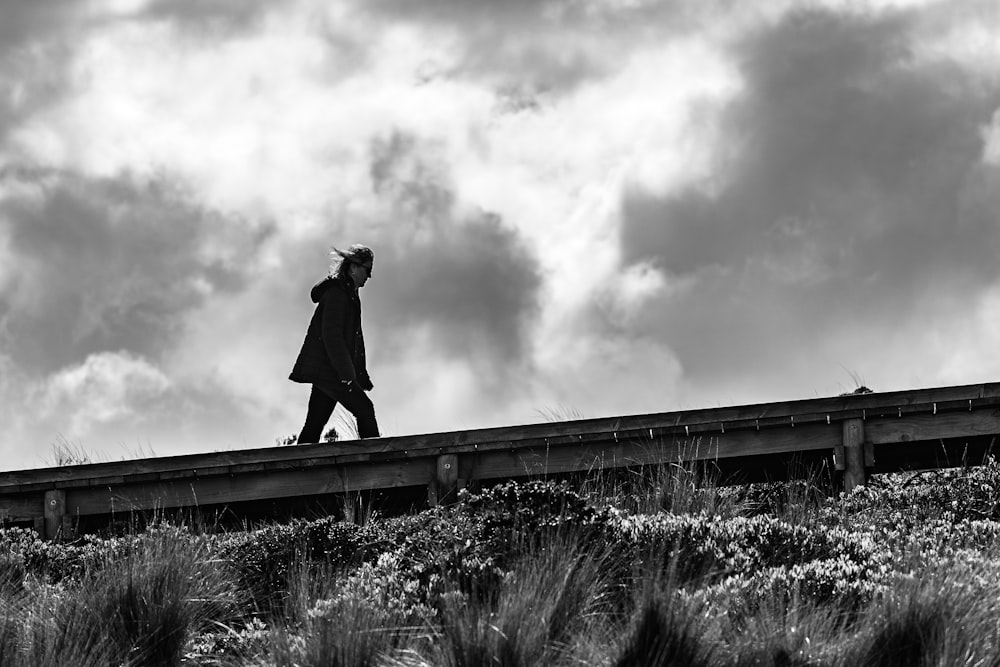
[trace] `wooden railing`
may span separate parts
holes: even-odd
[[[1000,383],[850,395],[785,402],[625,416],[323,444],[275,447],[28,470],[0,472],[0,522],[31,525],[48,538],[70,533],[80,518],[153,510],[237,505],[251,501],[424,487],[429,505],[449,502],[462,487],[473,482],[577,473],[627,466],[657,465],[666,462],[712,461],[722,469],[748,477],[761,472],[779,478],[790,457],[829,462],[849,491],[873,472],[981,463],[1000,433]]]

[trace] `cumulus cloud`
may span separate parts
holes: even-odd
[[[234,32],[240,32],[253,28],[267,11],[276,9],[287,11],[293,3],[257,0],[150,0],[134,13],[135,19],[164,19],[176,22],[184,29],[209,32],[221,32],[228,35]]]
[[[432,146],[425,146],[411,135],[396,133],[372,142],[371,181],[374,193],[386,203],[385,215],[392,221],[377,252],[378,296],[366,311],[390,347],[406,354],[414,331],[428,331],[432,352],[445,360],[461,357],[482,370],[485,382],[497,381],[524,366],[530,359],[531,321],[535,317],[541,280],[537,259],[517,232],[495,213],[458,205],[446,167],[437,159]]]
[[[236,292],[243,288],[253,257],[272,229],[266,222],[259,224],[202,208],[186,196],[184,188],[164,177],[138,182],[127,176],[111,179],[91,179],[68,173],[32,170],[6,174],[0,206],[0,234],[11,262],[0,279],[0,344],[27,371],[45,374],[105,350],[124,350],[153,359],[182,332],[185,315],[214,292]]]
[[[653,261],[679,288],[651,305],[645,326],[662,332],[693,377],[715,377],[785,357],[789,348],[806,350],[812,342],[848,337],[867,329],[869,345],[882,332],[931,318],[959,316],[964,307],[944,295],[974,293],[1000,278],[995,256],[1000,247],[1000,225],[994,196],[995,167],[983,163],[983,130],[1000,103],[998,81],[950,60],[927,61],[912,38],[916,20],[908,11],[851,15],[814,9],[792,13],[740,41],[734,49],[744,78],[745,91],[723,110],[717,169],[710,179],[680,191],[658,196],[634,187],[623,197],[622,241],[626,262]]]
[[[94,425],[116,422],[139,416],[170,388],[171,383],[164,373],[146,360],[124,352],[103,352],[89,355],[82,363],[62,369],[48,378],[41,392],[38,417],[46,421],[56,421],[66,429],[66,437],[79,437],[88,435]]]
[[[35,43],[73,26],[85,16],[87,11],[84,5],[70,0],[39,0],[35,2],[26,3],[15,0],[0,0],[0,14],[4,18],[0,25],[0,56],[11,50]]]

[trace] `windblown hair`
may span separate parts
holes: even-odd
[[[329,257],[330,255],[330,260],[329,275],[333,277],[343,277],[347,273],[349,266],[349,262],[339,252],[335,246],[330,246]]]
[[[332,262],[330,268],[330,275],[336,277],[342,277],[347,274],[348,268],[346,263],[358,263],[367,267],[370,275],[372,263],[374,258],[373,251],[367,246],[360,244],[354,244],[345,251],[340,249],[335,246],[331,246],[330,255]]]

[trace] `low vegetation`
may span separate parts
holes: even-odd
[[[763,485],[723,486],[678,465],[645,472],[631,471],[574,486],[542,481],[504,484],[475,493],[464,492],[457,504],[397,518],[368,517],[361,525],[327,518],[214,534],[182,526],[158,525],[128,536],[83,538],[71,543],[45,543],[23,528],[0,529],[0,664],[7,666],[74,665],[443,666],[447,667],[563,665],[1000,665],[1000,468],[993,460],[977,468],[878,477],[850,495],[834,494],[815,478]]]

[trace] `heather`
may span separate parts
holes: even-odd
[[[571,483],[535,479],[462,492],[458,503],[405,516],[381,517],[375,508],[351,523],[332,516],[216,533],[194,526],[160,524],[122,536],[87,536],[71,542],[41,542],[30,530],[0,529],[0,665],[460,665],[990,665],[1000,663],[1000,466],[992,459],[978,467],[873,476],[867,485],[844,495],[820,475],[801,475],[790,481],[750,485],[725,484],[702,471],[678,465],[613,472]]]

